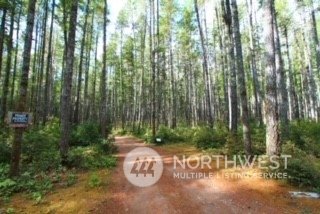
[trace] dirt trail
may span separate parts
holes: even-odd
[[[181,179],[173,178],[173,155],[166,151],[161,147],[148,146],[154,149],[161,155],[164,164],[163,173],[159,181],[155,184],[149,187],[141,188],[133,185],[127,181],[122,168],[124,159],[127,153],[137,147],[146,145],[137,140],[129,137],[116,137],[116,144],[119,149],[118,157],[119,161],[117,168],[114,170],[108,190],[110,197],[93,210],[94,213],[238,213],[306,213],[317,213],[320,209],[320,202],[316,199],[312,200],[308,199],[297,199],[291,198],[288,194],[290,188],[285,185],[281,185],[273,180],[255,179],[239,179],[233,180],[214,177],[213,178],[195,179]],[[216,176],[218,172],[214,172]]]

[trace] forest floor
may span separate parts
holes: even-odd
[[[225,170],[199,169],[191,172],[213,173],[213,178],[191,179],[179,179],[173,177],[173,171],[177,170],[181,172],[186,170],[173,168],[173,156],[192,155],[198,155],[202,153],[192,146],[184,144],[173,144],[157,146],[146,145],[153,148],[161,155],[163,162],[163,174],[156,184],[149,187],[137,187],[128,182],[123,172],[123,164],[126,154],[136,147],[146,146],[143,142],[131,137],[123,136],[125,137],[116,137],[115,145],[118,146],[119,152],[115,155],[119,158],[117,167],[111,170],[102,169],[97,172],[102,179],[102,183],[99,187],[91,188],[88,185],[89,172],[78,173],[78,182],[73,186],[66,188],[59,188],[45,196],[42,202],[37,205],[24,194],[14,195],[6,207],[14,208],[15,213],[130,213],[242,213],[291,213],[298,213],[302,214],[311,213],[319,213],[320,207],[320,199],[291,198],[289,191],[299,190],[298,188],[290,187],[283,182],[270,179],[258,178],[238,178],[231,179],[223,178],[219,178],[219,173],[226,172]],[[252,170],[242,169],[235,169],[239,172],[252,173]],[[220,160],[221,164],[225,164]]]

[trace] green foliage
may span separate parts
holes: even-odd
[[[91,146],[87,147],[76,147],[71,149],[68,155],[68,160],[70,167],[74,167],[84,169],[94,169],[102,167],[114,167],[116,164],[116,158],[109,155],[103,154],[102,155],[101,150],[102,149],[97,146]]]
[[[1,135],[0,136],[0,163],[10,163],[11,153],[11,148],[9,144],[10,143],[6,141],[8,140],[3,139]]]
[[[161,138],[163,142],[179,142],[183,140],[183,138],[178,135],[174,130],[162,125],[160,125],[156,134],[157,139],[158,138]]]
[[[87,122],[73,128],[70,145],[73,146],[87,146],[100,142],[103,137],[101,135],[98,124],[91,122]]]
[[[226,127],[219,125],[218,125],[213,128],[208,127],[206,126],[197,128],[194,134],[192,141],[198,148],[205,148],[203,149],[212,148],[218,148],[224,145],[225,145],[228,134],[229,133]]]
[[[297,147],[306,152],[317,157],[320,157],[320,123],[318,123],[310,121],[295,121],[290,124],[289,129],[289,135],[288,140],[292,141]]]
[[[126,129],[115,129],[114,131],[113,129],[113,134],[122,136],[127,134],[128,133]]]
[[[146,142],[149,143],[153,143],[154,141],[152,134],[152,130],[150,129],[146,129],[148,128],[144,129],[144,134],[141,134],[141,138]]]
[[[26,169],[31,172],[38,172],[45,171],[51,169],[55,169],[59,167],[61,162],[59,150],[60,131],[60,127],[59,120],[55,118],[51,118],[45,126],[41,126],[30,129],[24,134],[24,141],[22,145],[22,167]]]
[[[68,171],[66,182],[66,186],[71,186],[75,184],[77,180],[78,177],[77,176],[73,171],[69,172]]]
[[[231,133],[231,131],[226,137],[226,142],[224,148],[225,154],[228,155],[244,155],[245,153],[244,149],[243,142],[239,135],[235,133]]]
[[[289,182],[296,185],[302,186],[306,186],[318,188],[320,187],[320,167],[316,163],[320,161],[313,156],[302,150],[298,147],[292,142],[288,142],[283,145],[283,154],[290,155],[292,156],[288,159],[287,168],[285,171],[289,174]]]
[[[265,138],[266,134],[266,130],[264,126],[262,126],[252,125],[251,129],[251,133],[252,145],[253,154],[258,155],[266,154],[265,153],[266,149]]]
[[[9,178],[4,179],[6,180],[0,182],[0,189],[10,188],[11,187],[16,185],[16,182],[13,180]]]
[[[14,208],[7,208],[6,213],[9,214],[15,214],[16,212]]]
[[[97,172],[94,172],[90,174],[88,184],[91,188],[97,187],[101,185],[102,181],[100,177]]]
[[[117,151],[117,147],[113,144],[115,140],[116,139],[112,136],[107,139],[102,139],[97,145],[96,143],[96,147],[101,154],[111,154],[116,152]]]
[[[6,126],[0,128],[0,163],[10,163],[11,155],[11,140],[10,142],[11,134],[11,129]]]

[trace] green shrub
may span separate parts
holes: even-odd
[[[152,134],[152,130],[151,129],[147,129],[146,127],[144,134],[141,135],[141,137],[145,142],[149,143],[153,143],[154,141]]]
[[[109,139],[104,139],[100,140],[100,142],[96,144],[96,147],[101,154],[111,154],[116,152],[117,151],[117,147],[113,144],[115,140],[113,136],[111,137],[107,138]]]
[[[202,127],[198,127],[194,133],[194,135],[192,141],[198,148],[205,148],[203,149],[212,148],[218,148],[224,146],[227,140],[227,137],[229,133],[227,129],[222,126],[218,125],[213,128],[207,127],[208,126]]]
[[[315,122],[311,121],[295,121],[289,124],[289,134],[288,139],[294,143],[297,147],[305,151],[309,154],[320,157],[320,123]]]
[[[103,137],[101,135],[98,124],[96,124],[92,122],[88,122],[81,124],[74,127],[71,136],[71,140],[70,145],[73,146],[87,146],[100,142]]]
[[[102,154],[100,150],[95,146],[91,146],[89,147],[80,147],[72,148],[69,153],[68,156],[69,167],[73,167],[85,169],[93,169],[103,167],[112,167],[116,165],[116,158],[109,155]]]
[[[24,141],[22,145],[22,164],[23,162],[22,168],[25,168],[32,172],[38,172],[56,168],[59,167],[61,161],[59,151],[59,138],[55,136],[58,135],[58,129],[54,133],[50,128],[44,127],[40,127],[38,128],[34,128],[27,131],[24,135]]]
[[[243,141],[242,139],[242,135],[241,137],[239,136],[235,133],[230,132],[227,136],[226,138],[226,142],[224,148],[224,152],[225,150],[226,155],[243,155],[245,154]]]
[[[117,130],[113,130],[113,134],[122,136],[127,134],[129,132],[125,129],[115,129]]]
[[[97,187],[101,185],[102,181],[99,175],[97,174],[99,173],[94,172],[90,174],[88,184],[91,188]]]
[[[11,155],[11,149],[10,144],[8,139],[3,139],[1,135],[0,138],[0,163],[10,163]]]
[[[287,142],[287,143],[283,145],[282,150],[283,150],[283,154],[290,155],[292,157],[288,159],[286,172],[288,173],[289,177],[289,182],[296,185],[303,186],[316,187],[320,187],[320,170],[319,166],[316,165],[317,159],[313,156],[308,154],[304,151],[302,150],[293,143],[291,142]]]
[[[163,125],[160,125],[158,131],[157,130],[156,136],[157,138],[161,138],[163,142],[179,142],[183,141],[183,138],[178,135],[175,131],[175,130],[169,128]]]

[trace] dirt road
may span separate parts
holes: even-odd
[[[289,196],[288,192],[291,188],[280,184],[272,180],[258,179],[239,179],[233,180],[214,177],[213,178],[193,179],[181,179],[173,178],[173,154],[160,147],[150,146],[160,154],[163,160],[163,173],[159,181],[152,186],[143,188],[132,185],[125,177],[122,166],[125,157],[128,152],[137,147],[146,145],[133,138],[125,137],[116,137],[116,144],[119,149],[118,155],[119,161],[117,168],[114,170],[108,192],[110,191],[110,198],[91,211],[97,213],[238,213],[306,213],[317,213],[320,209],[320,202],[316,199],[296,199]],[[214,172],[216,176],[218,172]]]

